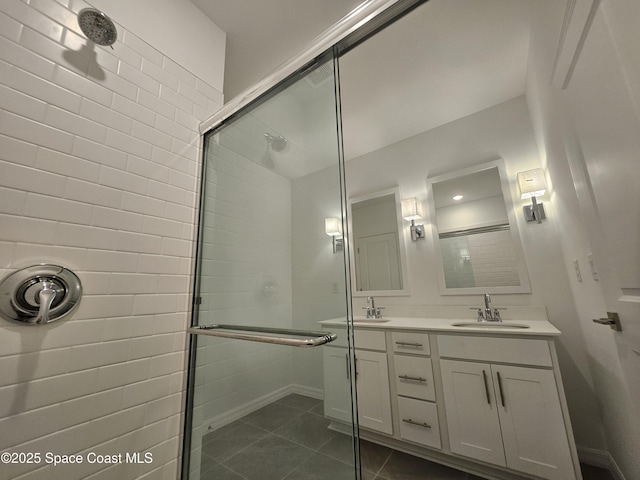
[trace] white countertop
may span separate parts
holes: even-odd
[[[472,319],[430,318],[406,317],[390,317],[381,319],[383,320],[366,319],[362,317],[355,317],[353,326],[357,329],[370,329],[415,330],[444,333],[453,333],[502,335],[533,336],[558,336],[562,333],[547,320],[507,320],[497,323],[485,322],[480,326]],[[317,322],[323,327],[338,326],[345,327],[346,319],[342,317]],[[526,325],[528,328],[504,328],[509,324]],[[461,323],[470,324],[463,326],[454,326]]]

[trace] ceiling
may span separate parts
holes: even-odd
[[[431,0],[349,52],[340,59],[341,94],[345,156],[349,160],[524,94],[527,69],[531,0]],[[311,39],[334,23],[359,2],[340,0],[271,0],[264,2],[245,0],[192,0],[228,34],[227,67],[225,81],[234,78],[259,80],[287,58],[302,50]],[[321,157],[326,145],[321,135],[309,136],[309,112],[320,112],[319,104],[328,98],[295,93],[299,109],[271,108],[269,126],[311,156]],[[335,156],[327,149],[328,162],[335,163]],[[305,112],[304,120],[295,117],[296,111]],[[311,115],[320,123],[327,115]],[[306,125],[306,136],[299,131],[301,125]],[[253,84],[242,85],[237,87],[243,90]],[[315,160],[313,169],[323,163]],[[311,15],[319,9],[323,15]],[[305,24],[303,33],[298,27]]]
[[[224,97],[227,101],[259,81],[284,62],[298,53],[317,36],[334,24],[360,4],[364,0],[191,0],[196,6],[227,34],[226,57],[224,85]]]

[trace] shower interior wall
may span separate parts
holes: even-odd
[[[199,123],[222,105],[221,82],[224,58],[209,53],[208,60],[219,74],[210,79],[196,76],[182,58],[164,54],[118,21],[123,16],[114,3],[107,12],[118,27],[119,39],[112,49],[88,45],[76,24],[77,11],[90,5],[81,0],[2,1],[0,16],[0,276],[38,262],[61,264],[77,272],[85,292],[79,310],[71,319],[39,327],[16,326],[0,321],[0,450],[12,452],[49,452],[60,454],[152,452],[152,464],[92,464],[49,466],[42,464],[2,465],[2,478],[31,479],[99,479],[177,478],[184,386],[184,370],[197,174],[199,162]],[[200,19],[179,24],[162,33],[182,49],[194,48],[183,39],[183,30],[197,29],[203,45],[212,45],[210,52],[224,51],[224,33],[212,24],[203,30]],[[164,15],[158,4],[153,13]]]

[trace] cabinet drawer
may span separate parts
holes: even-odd
[[[430,353],[429,338],[428,334],[421,334],[413,332],[392,332],[393,351],[396,352],[412,353],[416,354],[429,355]]]
[[[492,362],[499,362],[552,367],[551,355],[548,342],[544,340],[533,340],[518,338],[506,338],[460,335],[438,335],[437,340],[440,357],[465,359]]]
[[[441,446],[437,410],[436,404],[424,401],[401,397],[398,397],[399,423],[400,437],[405,440],[431,447],[440,449]]]
[[[364,349],[386,351],[386,344],[385,333],[382,331],[356,329],[354,332],[356,349]]]
[[[431,360],[430,358],[401,355],[394,355],[394,369],[397,394],[415,398],[435,401],[435,395],[433,378]]]

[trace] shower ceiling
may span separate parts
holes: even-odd
[[[430,0],[409,15],[351,51],[341,59],[342,102],[346,160],[354,158],[524,94],[527,68],[531,0]],[[280,116],[275,111],[269,119],[269,126],[292,143],[317,159],[314,164],[317,169],[322,168],[322,158],[335,162],[335,146],[324,146],[322,142],[298,137],[294,125],[311,121],[306,112],[313,111],[313,105],[302,105],[297,110],[305,113],[304,119]],[[260,30],[244,33],[261,39],[264,55],[271,41],[279,43],[287,37],[287,27],[264,22]],[[297,16],[306,17],[306,2],[289,2],[286,8],[299,10]],[[243,18],[239,16],[233,26],[236,35],[241,34]],[[252,9],[271,8],[263,5],[270,2],[257,2]],[[307,38],[296,46],[300,50],[308,43]],[[299,95],[300,102],[307,101],[308,95]],[[217,6],[224,10],[224,1]],[[234,22],[228,15],[225,21]],[[301,175],[312,172],[296,172]]]

